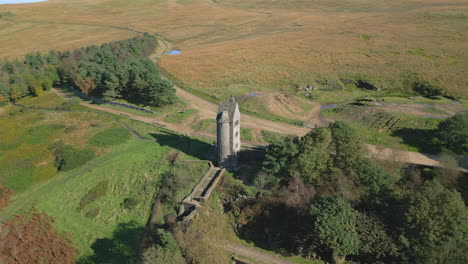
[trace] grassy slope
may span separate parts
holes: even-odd
[[[188,194],[208,167],[205,163],[188,163],[182,162],[171,166],[166,157],[178,149],[190,153],[178,144],[179,136],[156,127],[117,116],[119,120],[124,121],[149,138],[155,137],[160,143],[154,141],[142,140],[133,135],[126,143],[102,151],[96,150],[99,156],[79,168],[57,175],[54,169],[47,179],[39,181],[31,181],[18,189],[9,206],[0,212],[0,220],[6,220],[21,212],[34,207],[57,219],[55,226],[59,231],[71,233],[74,242],[83,257],[93,253],[91,246],[99,238],[111,238],[113,232],[119,224],[134,222],[135,226],[143,227],[149,217],[153,198],[159,188],[158,184],[162,175],[169,171],[186,174],[186,180],[177,193],[177,199],[181,199]],[[84,145],[96,133],[110,127],[120,125],[106,117],[91,113],[63,113],[55,111],[47,111],[46,121],[40,119],[35,122],[52,122],[56,124],[65,124],[70,117],[77,123],[89,123],[91,120],[94,126],[86,128],[92,132],[81,135]],[[0,164],[4,167],[12,154],[22,152],[26,148],[37,156],[42,157],[52,155],[48,149],[55,140],[69,136],[63,132],[49,135],[46,141],[33,145],[26,141],[22,142],[22,147],[0,152]],[[3,127],[9,128],[1,132],[10,131],[15,122],[19,129],[27,130],[26,123],[31,121],[27,116],[45,115],[43,110],[30,110],[12,117],[0,118]],[[77,210],[81,199],[94,187],[104,180],[109,180],[109,188],[106,194],[90,204],[81,211]],[[53,94],[47,94],[41,97],[24,99],[22,103],[31,105],[52,107],[63,102]],[[121,205],[126,197],[138,201],[133,209],[126,209]],[[194,142],[192,154],[197,155],[206,150],[206,144],[200,143],[199,149]],[[92,219],[85,216],[88,211],[96,207],[100,210],[96,218]],[[34,178],[37,174],[34,170],[37,163],[33,162],[27,166],[32,168],[31,176]],[[180,159],[198,159],[181,153]],[[22,175],[14,174],[10,179],[18,180]],[[164,212],[169,212],[174,209],[163,207]],[[22,130],[15,130],[20,138]],[[70,139],[78,147],[80,142]]]

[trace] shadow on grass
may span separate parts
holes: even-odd
[[[405,128],[396,130],[391,135],[402,138],[405,144],[412,146],[417,148],[419,152],[431,154],[435,154],[441,152],[440,146],[434,143],[434,135],[436,130],[424,129],[417,129]]]
[[[213,147],[213,145],[198,139],[178,134],[167,132],[169,133],[161,134],[151,133],[150,135],[155,138],[158,143],[163,146],[168,146],[177,149],[182,152],[186,154],[203,160],[212,159],[212,157],[210,157],[210,153]]]
[[[118,264],[137,263],[141,253],[140,250],[140,237],[145,233],[145,228],[136,224],[136,222],[120,223],[114,231],[111,238],[105,238],[97,239],[91,247],[95,253],[90,256],[80,258],[77,262],[78,264],[99,263],[113,263]]]

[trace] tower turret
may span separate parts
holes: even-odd
[[[221,167],[228,167],[229,165],[228,163],[231,152],[230,141],[230,130],[229,117],[227,111],[223,111],[217,114],[217,153],[218,165]]]

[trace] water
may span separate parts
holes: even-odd
[[[448,117],[433,116],[427,115],[422,115],[421,117],[425,118],[438,119],[447,119]]]
[[[47,0],[0,0],[0,5],[3,4],[20,4],[31,3],[42,2],[49,1]]]
[[[250,97],[254,97],[262,94],[260,93],[250,93],[249,95]]]
[[[333,108],[337,106],[337,104],[331,104],[327,105],[323,105],[319,108],[322,109],[326,109]]]
[[[173,50],[168,53],[170,55],[177,55],[181,53],[181,51],[179,50]]]

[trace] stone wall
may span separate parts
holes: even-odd
[[[178,220],[180,224],[185,225],[193,219],[198,213],[198,208],[204,204],[208,199],[216,186],[219,180],[224,176],[225,170],[214,166],[210,161],[210,168],[205,174],[202,178],[199,183],[187,197],[183,200],[178,212]]]

